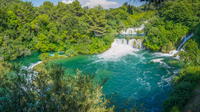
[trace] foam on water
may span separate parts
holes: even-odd
[[[168,53],[163,53],[159,52],[153,53],[158,56],[159,56],[172,57],[178,53],[178,51],[177,50],[173,50]]]
[[[128,55],[134,55],[134,51],[135,52],[139,51],[139,48],[142,48],[142,42],[140,40],[132,39],[128,40],[124,39],[115,39],[111,46],[111,48],[105,52],[97,56],[98,58],[106,60],[112,60],[110,61],[117,60],[122,57]]]
[[[150,112],[158,112],[162,111],[162,104],[165,99],[170,91],[170,83],[172,78],[172,74],[171,68],[166,67],[162,62],[167,57],[158,57],[147,51],[134,48],[136,44],[130,44],[131,40],[120,39],[122,40],[115,40],[112,46],[109,50],[102,54],[98,55],[85,55],[72,57],[70,58],[54,60],[54,63],[61,64],[67,70],[64,72],[71,74],[71,75],[76,74],[77,69],[81,70],[85,74],[89,74],[94,75],[94,81],[99,82],[106,81],[103,85],[103,92],[105,95],[112,103],[116,108],[116,112],[120,112],[124,109],[130,110],[135,107],[139,109],[139,111]],[[28,68],[32,69],[35,66],[41,62],[37,60],[30,62],[34,64],[28,64],[26,69]],[[38,75],[35,71],[28,76],[27,81],[30,82]],[[107,61],[98,61],[103,54],[104,58],[109,60]],[[121,60],[115,61],[109,61],[117,58]],[[116,55],[113,57],[112,52]],[[121,49],[116,45],[120,45]],[[127,47],[130,50],[126,51]],[[120,59],[118,55],[122,56]],[[117,50],[111,50],[115,48]]]
[[[163,58],[157,58],[159,59],[155,59],[151,60],[152,62],[157,63],[163,63],[162,60],[163,62]]]
[[[135,107],[139,109],[138,111],[151,112],[158,112],[162,111],[162,104],[167,97],[171,90],[170,84],[173,77],[174,77],[173,73],[171,69],[164,61],[167,57],[163,56],[159,56],[151,53],[147,51],[140,50],[142,47],[142,41],[135,39],[125,40],[127,39],[115,39],[110,49],[103,53],[98,55],[82,56],[70,57],[72,58],[54,60],[54,63],[61,64],[66,68],[66,72],[72,75],[76,73],[77,69],[81,70],[83,73],[88,74],[94,75],[95,81],[100,82],[106,80],[106,81],[103,85],[103,92],[106,96],[116,108],[116,112],[120,112],[124,109],[130,110]],[[32,63],[28,68],[32,69],[38,64],[42,62]],[[33,74],[29,81],[34,78],[37,74]],[[117,60],[119,61],[112,61]]]

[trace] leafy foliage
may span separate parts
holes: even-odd
[[[163,22],[165,21],[158,19],[157,19],[146,28],[147,37],[145,42],[144,45],[149,49],[157,51],[168,52],[171,50],[176,49],[175,47],[177,46],[184,35],[188,32],[188,28],[187,27],[182,25],[182,24],[177,23],[177,24],[172,21]]]
[[[0,15],[0,55],[1,59],[6,60],[13,60],[19,57],[29,55],[34,51],[44,52],[58,52],[62,51],[66,53],[66,55],[87,54],[92,54],[101,52],[109,48],[112,41],[116,33],[120,30],[127,27],[136,25],[139,21],[143,21],[146,13],[142,14],[141,17],[139,13],[135,16],[131,15],[142,11],[134,7],[125,4],[121,7],[114,9],[106,10],[99,6],[94,8],[82,8],[79,2],[77,0],[71,4],[66,4],[59,2],[57,6],[50,2],[44,2],[42,6],[37,7],[33,7],[30,2],[24,2],[17,0],[12,0],[5,3],[3,0],[1,4]],[[150,13],[149,16],[153,16]]]
[[[177,48],[181,41],[183,36],[189,33],[194,33],[194,36],[190,40],[186,42],[184,46],[183,45],[184,50],[179,53],[180,57],[180,61],[184,62],[184,65],[179,74],[174,81],[173,90],[169,97],[166,101],[164,105],[164,110],[167,112],[181,112],[184,107],[192,96],[192,92],[199,83],[200,79],[200,67],[199,69],[200,51],[199,49],[200,45],[199,24],[200,20],[199,15],[199,11],[200,2],[197,0],[177,0],[173,1],[167,1],[163,3],[159,9],[157,16],[149,21],[149,24],[145,30],[147,36],[145,39],[144,45],[149,49],[156,51],[169,52],[169,51]]]
[[[189,66],[191,67],[187,67],[181,70],[180,75],[175,78],[174,83],[174,90],[171,94],[169,98],[165,101],[164,107],[166,112],[173,112],[173,111],[175,108],[181,112],[183,108],[188,101],[191,97],[192,96],[192,92],[199,83],[200,77],[200,67],[198,66]]]
[[[39,111],[59,111],[82,112],[113,112],[113,107],[107,108],[108,101],[104,97],[102,93],[101,87],[95,86],[94,82],[92,81],[92,77],[88,75],[83,75],[78,72],[76,76],[70,76],[65,74],[62,66],[56,65],[52,65],[47,67],[44,71],[40,71],[39,73],[35,73],[28,71],[21,70],[16,66],[11,67],[12,72],[1,74],[0,91],[0,111],[16,111],[14,112],[28,111],[32,112]]]
[[[158,12],[158,16],[153,19],[149,21],[149,25],[147,27],[145,31],[148,38],[146,38],[146,42],[144,43],[147,48],[156,51],[169,52],[169,51],[177,48],[183,36],[187,35],[187,33],[191,32],[198,24],[200,22],[198,10],[200,5],[200,2],[195,0],[194,1],[190,0],[177,0],[175,1],[167,1],[163,3],[161,8],[159,8]]]

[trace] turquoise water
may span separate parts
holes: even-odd
[[[157,56],[154,54],[147,51],[139,51],[139,52],[128,55],[116,60],[109,59],[109,60],[100,59],[97,55],[79,56],[74,57],[66,59],[59,59],[52,62],[63,65],[66,69],[66,73],[74,75],[77,69],[78,69],[87,74],[94,75],[95,77],[95,81],[100,82],[107,80],[107,81],[103,86],[103,92],[106,96],[116,108],[116,112],[120,112],[125,109],[129,110],[133,108],[137,108],[141,112],[141,111],[148,112],[162,112],[162,104],[167,97],[168,94],[171,90],[170,85],[170,81],[173,75],[173,68],[171,68],[164,63],[154,62],[151,60],[158,59],[165,59],[169,60],[169,58]],[[31,56],[17,59],[15,62],[20,63],[23,65],[28,66],[39,61],[39,53],[35,53]]]
[[[11,61],[14,63],[18,63],[24,66],[29,66],[33,63],[35,63],[41,60],[39,58],[40,53],[38,52],[36,52],[32,54],[32,55],[19,58],[17,60]]]
[[[162,111],[162,104],[165,99],[170,91],[170,80],[172,76],[172,70],[163,63],[156,63],[151,61],[154,59],[162,58],[157,56],[153,54],[146,51],[142,51],[129,55],[125,56],[117,60],[111,60],[107,61],[100,59],[96,56],[78,56],[66,59],[60,59],[53,62],[62,65],[66,68],[66,73],[73,74],[78,69],[82,71],[83,73],[95,75],[95,79],[98,81],[107,80],[107,81],[103,86],[103,91],[106,96],[116,108],[116,111],[119,112],[125,109],[129,109],[136,108],[140,111],[151,112],[158,112]]]

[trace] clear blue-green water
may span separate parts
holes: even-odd
[[[23,66],[30,66],[30,65],[39,61],[40,61],[39,57],[40,53],[38,52],[33,53],[32,55],[19,58],[17,60],[11,61],[13,63],[17,63]]]
[[[66,73],[71,74],[75,74],[76,70],[78,69],[86,74],[95,75],[95,79],[98,83],[104,80],[108,80],[103,86],[103,92],[106,96],[116,108],[116,112],[120,112],[125,109],[130,110],[128,109],[136,108],[140,111],[149,112],[162,112],[162,105],[171,90],[170,82],[173,75],[173,70],[164,63],[154,62],[151,60],[158,59],[168,59],[165,57],[160,57],[153,54],[147,51],[140,51],[129,55],[124,56],[119,59],[115,60],[110,59],[108,60],[100,59],[97,55],[79,56],[74,57],[66,59],[62,59],[54,60],[53,63],[61,64],[66,69]],[[37,56],[35,55],[31,59],[31,56],[18,60],[27,65],[27,63],[34,62],[39,59],[33,58]]]
[[[70,74],[74,74],[77,69],[81,70],[83,73],[95,75],[95,79],[98,81],[107,80],[107,81],[103,86],[103,91],[106,96],[116,108],[116,111],[121,111],[125,109],[129,109],[136,108],[140,111],[151,112],[158,112],[162,111],[162,104],[165,99],[170,91],[170,80],[172,76],[172,72],[171,68],[167,67],[166,64],[152,62],[153,59],[160,58],[151,53],[145,51],[141,51],[130,55],[125,56],[117,60],[106,60],[100,59],[96,56],[78,56],[67,59],[61,59],[54,61],[54,63],[61,64],[66,68],[66,72]]]

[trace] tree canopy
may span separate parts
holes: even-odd
[[[71,4],[65,4],[60,2],[56,5],[48,1],[44,2],[42,6],[36,7],[32,6],[32,4],[28,2],[23,2],[19,0],[10,0],[6,2],[4,0],[1,2],[0,17],[0,55],[1,59],[6,60],[13,60],[19,57],[29,55],[34,51],[45,52],[53,52],[62,51],[66,53],[66,55],[87,54],[92,54],[101,52],[109,48],[112,41],[117,32],[124,28],[137,25],[137,23],[144,20],[142,17],[136,21],[132,18],[133,13],[135,14],[142,11],[141,10],[125,4],[121,7],[113,9],[106,10],[99,6],[91,9],[81,7],[80,3],[76,1]]]

